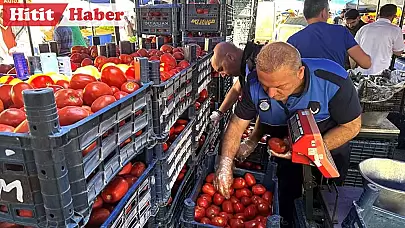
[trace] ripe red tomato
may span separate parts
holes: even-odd
[[[232,194],[231,198],[230,199],[231,202],[234,203],[240,202],[240,201],[237,197]]]
[[[131,81],[129,81],[122,84],[121,89],[121,91],[128,93],[129,93],[129,94],[134,92],[140,88],[140,87],[138,83]]]
[[[34,77],[30,82],[29,84],[34,88],[45,88],[49,86],[50,85],[54,85],[54,82],[50,76],[44,75],[40,75],[38,76],[34,76]]]
[[[201,105],[201,103],[197,101],[195,103],[195,109],[198,110],[200,109]]]
[[[19,109],[15,108],[8,108],[10,109],[3,110],[0,114],[0,124],[8,125],[14,127],[14,128],[16,127],[23,122],[26,118],[25,112]]]
[[[269,191],[266,191],[263,195],[262,197],[265,201],[266,202],[270,204],[272,203],[273,195],[273,193]]]
[[[130,55],[132,58],[135,58],[135,57],[143,57],[136,52],[135,52],[131,54]],[[131,62],[131,63],[133,63]],[[131,64],[131,65],[133,65]]]
[[[177,125],[179,126],[175,126],[174,131],[174,133],[178,135],[179,134],[185,129],[186,125]]]
[[[187,60],[183,60],[179,62],[178,65],[180,67],[183,69],[184,69],[190,66],[189,62]]]
[[[4,108],[8,108],[12,103],[11,97],[10,95],[12,87],[12,85],[0,85],[0,100],[3,102]]]
[[[148,57],[148,51],[147,50],[142,48],[143,49],[140,49],[136,52],[142,57]]]
[[[107,62],[113,63],[116,64],[121,64],[121,60],[117,57],[109,57],[108,59],[107,57]]]
[[[106,219],[110,216],[110,212],[108,209],[102,208],[98,208],[91,212],[90,218],[88,224],[91,226],[96,226],[98,227],[102,225]]]
[[[224,202],[225,198],[225,197],[218,193],[214,193],[216,194],[213,196],[213,203],[218,206],[219,206]]]
[[[114,96],[110,95],[104,95],[99,97],[92,103],[91,108],[92,112],[94,113],[111,104],[115,102],[116,100],[116,98]]]
[[[124,178],[117,176],[110,182],[102,192],[101,195],[105,203],[115,203],[122,199],[128,190],[129,189],[129,185],[127,181]]]
[[[199,206],[195,206],[195,213],[194,217],[195,221],[200,222],[202,218],[203,219],[205,216],[205,208]]]
[[[183,60],[184,58],[184,57],[183,53],[179,52],[175,52],[174,54],[173,52],[173,57],[177,60]]]
[[[71,89],[62,89],[56,92],[55,93],[55,101],[58,108],[62,108],[68,106],[81,106],[83,105],[83,101],[81,97],[79,92],[75,90]]]
[[[258,195],[262,195],[266,192],[266,188],[262,185],[261,184],[257,184],[253,186],[252,185],[252,190],[253,194]]]
[[[94,101],[99,97],[105,95],[113,95],[112,90],[108,85],[102,82],[93,82],[86,85],[86,86],[83,91],[83,100],[85,104],[91,106]]]
[[[220,211],[220,208],[218,206],[214,205],[210,205],[206,210],[206,216],[209,218],[213,218],[219,215]]]
[[[260,223],[256,225],[256,228],[266,228],[266,224],[263,222],[258,222]]]
[[[201,219],[200,223],[205,224],[211,224],[211,220],[209,218],[205,217]]]
[[[173,53],[178,52],[182,52],[183,54],[183,49],[181,47],[180,47],[173,48],[173,52],[172,50]]]
[[[171,45],[165,44],[160,47],[160,51],[164,52],[165,53],[172,53],[173,51],[173,47]]]
[[[170,79],[171,77],[171,76],[168,72],[164,71],[161,71],[160,74],[160,78],[162,82],[164,82]]]
[[[198,100],[201,104],[202,103],[208,98],[208,91],[205,89],[204,89],[200,92]]]
[[[121,54],[119,57],[120,60],[122,64],[127,64],[132,63],[130,62],[134,59],[129,55],[127,54]]]
[[[221,212],[220,211],[219,216],[224,218],[227,219],[228,222],[232,217],[233,219],[233,215],[225,212]]]
[[[176,59],[170,54],[168,53],[163,54],[160,58],[160,60],[161,64],[165,64],[162,66],[166,67],[169,67],[169,70],[175,68],[177,65]]]
[[[232,213],[230,214],[234,213],[233,204],[230,200],[224,200],[222,204],[222,211],[226,212],[227,213]]]
[[[233,209],[235,213],[243,213],[245,208],[242,203],[238,202],[233,204]]]
[[[231,227],[232,228],[242,228],[246,227],[244,225],[244,221],[242,219],[236,218],[232,218],[234,219],[230,219],[229,224]]]
[[[28,122],[26,119],[18,125],[14,130],[14,133],[28,133],[29,131],[29,127]]]
[[[69,82],[65,80],[59,80],[54,84],[57,85],[61,86],[66,89],[69,88]]]
[[[135,162],[132,167],[131,174],[131,175],[135,176],[139,178],[145,170],[146,169],[146,165],[142,162]]]
[[[204,193],[205,194],[201,194],[200,197],[201,198],[203,198],[206,199],[211,205],[212,201],[212,196],[209,195]]]
[[[250,187],[254,186],[256,184],[256,180],[253,174],[249,173],[246,173],[244,177],[247,185]]]
[[[242,197],[240,201],[241,201],[241,202],[245,207],[250,205],[251,203],[252,205],[252,201],[250,197],[249,197],[243,196],[245,197]]]
[[[135,74],[135,68],[132,66],[130,67],[126,70],[125,75],[128,80],[134,80],[136,79]]]
[[[127,79],[124,73],[121,69],[115,66],[108,66],[104,68],[101,73],[101,81],[105,83],[110,86],[116,86],[117,88],[121,88],[122,85],[126,82],[127,82]]]
[[[199,197],[197,200],[197,205],[206,209],[207,208],[211,205],[210,204],[206,199]]]
[[[250,220],[252,221],[248,221],[244,223],[245,227],[246,228],[256,228],[259,224],[259,222],[255,220]]]
[[[70,81],[69,88],[74,89],[84,89],[86,85],[92,82],[96,82],[97,81],[96,78],[90,75],[79,73],[73,75]]]
[[[152,56],[147,59],[150,61],[160,61],[160,57],[155,55]]]
[[[268,147],[272,150],[277,153],[285,153],[287,148],[286,144],[285,143],[282,139],[276,138],[270,138],[268,142]]]
[[[215,177],[215,173],[210,173],[210,175],[209,173],[205,179],[206,182],[209,183],[213,183],[213,181]]]
[[[14,106],[14,107],[19,108],[24,106],[22,91],[29,89],[33,89],[32,86],[24,82],[20,82],[15,85],[12,86],[10,94],[12,102],[13,102]]]
[[[93,210],[99,208],[101,208],[103,204],[103,201],[101,196],[97,196],[94,203],[92,207]]]
[[[166,152],[167,151],[169,147],[167,143],[165,143],[167,142],[163,143],[162,148],[163,146],[163,151]]]
[[[211,183],[207,183],[205,184],[204,184],[202,188],[202,192],[207,194],[211,196],[215,196],[214,195],[216,191],[214,187]]]
[[[14,132],[15,130],[15,128],[11,126],[3,124],[0,124],[0,132]]]
[[[263,216],[268,216],[270,213],[270,208],[269,204],[264,202],[265,203],[261,203],[257,205],[257,209],[259,214]]]
[[[84,66],[93,65],[93,61],[89,58],[84,58],[81,62],[81,66],[83,67]]]
[[[111,86],[111,88],[114,95],[115,93],[120,91],[120,89],[114,86]]]
[[[224,218],[219,216],[217,216],[211,219],[211,224],[215,226],[221,227],[225,227],[227,224],[227,219]]]
[[[123,98],[128,95],[128,93],[121,91],[114,93],[114,97],[118,100],[122,98]]]
[[[234,215],[233,218],[236,219],[242,219],[240,220],[245,221],[244,213],[238,213]]]
[[[256,205],[249,205],[249,206],[245,208],[244,215],[244,217],[248,220],[254,219],[257,214],[257,210]]]
[[[128,182],[129,186],[131,186],[136,183],[136,182],[138,179],[138,178],[134,176],[127,174],[129,175],[123,175],[124,179]]]
[[[204,145],[206,138],[206,136],[205,135],[201,135],[201,136],[199,140],[199,147],[202,147]]]
[[[89,112],[85,109],[81,107],[71,106],[67,106],[58,110],[59,120],[61,126],[65,126],[73,124],[89,116]]]
[[[263,216],[260,215],[255,218],[258,222],[262,223],[266,223],[267,218]]]
[[[98,67],[103,64],[107,61],[107,57],[103,56],[97,56],[94,61],[94,66],[97,67]]]
[[[95,141],[82,151],[82,155],[84,158],[87,154],[95,149],[97,145],[97,141]]]
[[[235,195],[238,199],[242,198],[243,196],[250,197],[252,196],[252,192],[248,189],[246,188],[242,188],[244,189],[240,189],[236,190]]]
[[[63,86],[55,85],[50,85],[46,88],[50,88],[53,89],[54,94],[55,93],[60,90],[65,88],[61,87]]]
[[[232,187],[235,189],[241,189],[246,187],[246,183],[244,179],[241,177],[236,177],[238,178],[234,178],[234,181]]]

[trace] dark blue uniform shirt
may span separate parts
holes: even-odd
[[[343,26],[339,25],[334,25],[322,22],[318,22],[309,25],[302,30],[296,33],[289,38],[286,42],[292,45],[298,49],[300,53],[302,58],[323,58],[331,60],[337,63],[344,68],[345,65],[345,61],[347,54],[347,50],[357,45],[358,45],[353,36],[347,28]]]

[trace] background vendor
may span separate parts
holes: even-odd
[[[290,45],[282,42],[270,43],[262,48],[257,58],[256,72],[252,73],[251,78],[243,90],[243,99],[238,104],[226,130],[223,140],[220,161],[216,174],[215,186],[225,197],[229,199],[229,189],[233,182],[232,168],[234,159],[239,148],[241,136],[252,119],[259,115],[262,131],[274,137],[285,138],[288,134],[286,125],[288,118],[298,110],[309,108],[313,113],[323,137],[326,147],[330,150],[341,177],[334,181],[340,185],[347,174],[349,162],[349,148],[348,141],[355,137],[359,132],[361,127],[361,108],[355,88],[347,72],[340,66],[332,61],[324,59],[301,59],[298,51]],[[278,171],[277,175],[279,179],[280,209],[281,216],[291,225],[294,199],[299,198],[302,192],[302,165],[292,163],[289,155],[278,159]],[[272,153],[275,157],[280,155]]]

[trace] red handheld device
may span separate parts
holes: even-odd
[[[289,138],[292,154],[292,162],[308,165],[314,164],[320,171],[325,178],[336,178],[340,176],[329,150],[325,146],[323,139],[313,115],[310,110],[306,109],[297,111],[288,121],[289,134]]]

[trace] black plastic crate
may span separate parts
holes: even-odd
[[[221,27],[221,4],[184,4],[183,10],[184,20],[182,20],[182,31],[195,31],[212,32],[219,31]]]
[[[154,201],[154,189],[153,187],[154,171],[156,164],[156,160],[152,160],[149,164],[147,168],[144,172],[128,191],[111,213],[107,219],[101,226],[102,228],[106,228],[139,227],[143,227],[146,223],[152,214],[153,210]],[[153,153],[153,150],[147,148],[148,153]]]
[[[163,150],[163,143],[158,143],[155,147],[155,156],[157,157],[158,161],[155,175],[156,179],[155,190],[156,188],[156,201],[158,206],[165,206],[170,198],[170,192],[173,186],[178,175],[188,159],[191,157],[194,152],[192,144],[192,135],[194,127],[195,121],[191,119],[188,124],[184,130],[177,136],[175,140],[170,146],[167,151]]]
[[[0,203],[10,208],[9,213],[0,213],[1,220],[28,226],[44,227],[46,223],[62,226],[82,222],[82,218],[88,217],[95,198],[124,164],[149,144],[149,138],[152,127],[152,118],[150,106],[147,102],[150,98],[151,90],[150,84],[146,84],[137,91],[121,99],[86,118],[70,126],[59,127],[55,102],[52,90],[46,89],[28,91],[24,92],[25,106],[30,127],[30,134],[0,133],[0,162],[2,167],[0,177],[4,182],[4,187],[11,188],[10,183],[14,183],[16,189],[22,192],[22,198],[16,196],[16,191],[2,191]],[[33,211],[33,218],[24,218],[17,215],[18,208]],[[82,151],[95,143],[95,148],[83,157]],[[119,145],[128,139],[132,141],[122,149]]]
[[[199,60],[198,61],[196,65],[193,77],[193,85],[195,97],[195,99],[198,99],[200,92],[201,92],[205,89],[209,90],[208,89],[208,85],[211,83],[212,79],[212,72],[211,59],[213,55],[213,51],[209,53]]]
[[[358,163],[369,158],[392,158],[395,150],[397,146],[397,139],[384,139],[362,138],[358,137],[350,141],[350,162],[359,164]]]
[[[147,5],[137,8],[137,16],[138,28],[140,28],[139,32],[142,34],[157,35],[171,35],[180,29],[180,15],[181,7],[169,4],[161,4],[159,5]]]
[[[186,197],[188,196],[195,184],[196,179],[195,176],[195,167],[193,163],[189,168],[183,180],[177,188],[171,190],[172,194],[172,201],[168,206],[160,207],[155,217],[152,217],[148,227],[150,228],[163,227],[167,228],[171,227],[175,228],[176,227],[180,227],[180,223],[179,219],[183,208],[183,203]]]
[[[362,188],[363,186],[363,179],[358,168],[358,164],[351,164],[348,170],[348,172],[344,182],[344,186],[358,187]]]
[[[198,173],[196,184],[193,189],[189,197],[184,201],[184,205],[183,212],[181,218],[182,227],[188,228],[197,227],[205,227],[214,228],[215,226],[198,223],[194,219],[195,202],[204,183],[205,177],[210,173],[214,172],[214,168],[218,152],[218,145],[215,151],[211,153],[207,154],[203,161],[202,165],[199,166]],[[273,216],[269,216],[267,222],[267,227],[273,227],[274,223],[280,224],[278,213],[279,215],[279,211],[278,188],[278,180],[276,176],[277,163],[272,163],[272,164],[266,172],[267,173],[259,173],[245,170],[241,169],[234,169],[234,176],[243,176],[247,172],[252,173],[255,177],[257,182],[263,184],[267,189],[271,189],[274,194],[273,197]]]
[[[403,113],[404,111],[405,91],[403,88],[401,91],[395,93],[392,98],[388,100],[383,102],[371,103],[365,103],[361,102],[363,112],[396,112]],[[367,82],[361,96],[362,97],[367,97],[368,92],[369,93],[373,93],[372,89],[367,87]]]
[[[212,45],[211,50],[217,44],[226,40],[226,38],[224,37],[191,37],[183,36],[182,39],[182,43],[185,44],[197,44],[202,48],[205,50],[209,50],[211,49],[206,49],[206,39],[208,39],[208,38],[212,40],[211,47]],[[207,48],[209,48],[208,46]]]

